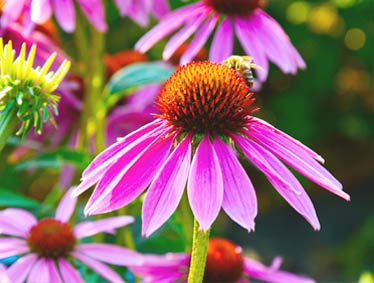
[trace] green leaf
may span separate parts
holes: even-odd
[[[114,74],[111,78],[106,87],[109,95],[108,98],[109,99],[108,104],[113,105],[121,98],[129,94],[132,89],[148,84],[158,82],[162,82],[169,78],[171,74],[175,71],[175,68],[171,66],[164,63],[150,62],[152,63],[139,63],[130,65],[123,68]]]
[[[17,164],[15,168],[18,170],[23,170],[33,168],[37,169],[38,168],[60,168],[64,165],[69,164],[73,165],[79,169],[83,170],[89,163],[93,157],[90,154],[70,149],[62,148],[58,149],[53,151],[43,153],[35,157],[25,160],[24,160]]]
[[[0,188],[0,206],[13,207],[29,208],[29,209],[33,208],[37,208],[40,204],[36,201],[34,200],[17,193],[8,190],[3,188]]]

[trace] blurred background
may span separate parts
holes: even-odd
[[[249,234],[226,217],[223,213],[213,227],[212,235],[225,236],[243,247],[248,252],[258,254],[266,263],[270,263],[272,258],[279,255],[285,258],[284,269],[313,277],[319,282],[356,282],[365,271],[374,272],[374,55],[374,0],[293,1],[281,0],[269,0],[265,10],[280,23],[306,62],[308,68],[294,76],[285,75],[273,65],[268,80],[256,94],[257,104],[262,109],[257,115],[304,143],[322,155],[326,161],[325,166],[343,183],[345,191],[351,195],[351,202],[346,202],[313,184],[296,173],[314,202],[322,227],[318,233],[280,197],[262,175],[247,163],[246,167],[257,190],[259,209],[255,233]],[[33,201],[43,201],[51,186],[55,184],[58,173],[58,168],[46,170],[48,164],[25,174],[24,168],[10,158],[0,165],[0,186],[28,196]],[[110,54],[133,48],[134,44],[147,29],[138,27],[128,19],[120,19],[113,2],[109,0],[107,16],[110,27],[107,39],[107,49]],[[158,253],[183,250],[183,232],[175,216],[164,228],[149,239],[135,238],[140,251]],[[164,42],[157,45],[147,54],[150,60],[160,60]],[[65,34],[59,33],[67,48],[73,39]],[[185,5],[185,1],[170,0],[172,8]],[[140,236],[140,221],[133,227],[136,237]],[[131,210],[135,212],[141,203],[133,203]],[[244,54],[237,43],[237,55]],[[75,50],[71,47],[67,54],[74,55]],[[7,205],[5,201],[0,199],[1,205]]]

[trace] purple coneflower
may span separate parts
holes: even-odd
[[[214,35],[209,54],[209,60],[217,63],[233,54],[234,34],[235,33],[244,51],[254,57],[255,63],[264,69],[256,71],[259,81],[265,81],[269,70],[268,60],[272,61],[285,73],[295,74],[298,68],[305,68],[305,63],[280,25],[271,17],[261,9],[265,0],[203,0],[178,9],[168,14],[152,29],[143,36],[136,44],[136,49],[142,52],[146,52],[157,42],[179,28],[181,29],[171,37],[163,52],[163,59],[168,60],[180,45],[196,32],[194,37],[181,59],[181,65],[191,61],[196,54],[206,42],[217,24],[220,23]]]
[[[5,4],[3,8],[3,14],[0,22],[2,26],[6,26],[10,23],[18,20],[23,14],[23,23],[27,31],[31,31],[36,24],[43,24],[54,14],[58,23],[65,32],[72,32],[75,30],[76,22],[75,16],[74,0],[5,0]],[[159,17],[168,12],[168,5],[166,0],[114,0],[122,16],[128,16],[140,25],[147,25],[149,14]],[[98,31],[104,32],[108,29],[105,17],[104,8],[102,0],[75,0],[87,18]]]
[[[317,231],[320,227],[312,202],[297,179],[279,159],[283,161],[322,187],[348,200],[350,196],[342,191],[342,185],[324,168],[317,161],[324,162],[319,155],[299,142],[260,119],[251,115],[256,109],[252,107],[254,99],[244,79],[233,70],[223,65],[206,62],[193,62],[178,69],[163,86],[156,100],[159,114],[157,119],[119,140],[95,158],[82,175],[82,182],[72,194],[76,196],[98,183],[85,208],[85,214],[95,214],[113,211],[130,203],[150,185],[142,206],[143,234],[148,236],[165,222],[176,209],[181,199],[186,183],[189,202],[195,217],[203,230],[207,230],[215,220],[221,208],[237,223],[249,230],[254,230],[254,219],[257,213],[257,203],[255,191],[249,177],[237,158],[237,149],[241,150],[254,166],[264,173],[273,186],[289,203],[292,207],[307,219]]]
[[[72,257],[86,265],[106,279],[111,282],[125,282],[119,275],[102,262],[123,266],[140,264],[142,259],[136,252],[111,244],[90,243],[78,244],[79,240],[96,234],[100,232],[111,232],[118,228],[133,222],[133,217],[123,216],[112,217],[96,221],[88,221],[82,222],[73,227],[68,222],[73,212],[76,202],[70,198],[70,190],[63,198],[57,208],[55,217],[43,219],[39,221],[30,213],[22,209],[8,208],[0,212],[0,228],[2,235],[10,235],[0,238],[0,258],[5,258],[11,256],[22,256],[8,268],[8,272],[11,282],[67,282],[85,282],[67,259]]]
[[[209,243],[204,278],[204,283],[224,282],[227,283],[244,283],[249,282],[253,279],[271,283],[311,283],[315,282],[313,279],[306,277],[279,270],[282,260],[278,256],[269,267],[254,259],[243,256],[241,247],[237,246],[229,240],[218,238],[210,238]],[[170,253],[165,255],[149,255],[144,257],[144,261],[142,265],[131,269],[136,275],[142,278],[142,282],[163,283],[178,282],[182,283],[187,281],[187,274],[190,262],[190,255],[181,253],[177,254]]]

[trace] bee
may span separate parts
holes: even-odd
[[[250,87],[252,87],[254,83],[254,79],[252,71],[252,69],[257,69],[259,70],[263,69],[259,66],[253,63],[253,57],[249,56],[244,56],[232,55],[223,61],[222,64],[230,68],[235,70],[239,76],[240,75],[245,80],[246,84]]]

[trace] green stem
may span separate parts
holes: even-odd
[[[184,229],[185,241],[186,241],[185,246],[185,251],[188,252],[191,250],[192,240],[192,234],[189,232],[193,230],[193,215],[191,210],[190,207],[188,199],[186,192],[183,196],[179,206],[178,213],[178,218]]]
[[[119,234],[119,244],[121,245],[123,245],[127,248],[135,250],[136,246],[134,241],[132,232],[130,227],[129,225],[122,228]],[[132,215],[127,212],[127,207],[122,207],[122,208],[118,210],[118,215]]]
[[[17,108],[11,105],[9,105],[1,112],[0,113],[0,152],[1,152],[5,145],[9,137],[13,135],[15,130],[16,130],[18,119],[16,113]]]
[[[188,283],[201,283],[203,282],[206,260],[207,253],[209,238],[209,230],[207,231],[200,230],[199,225],[196,219],[194,219],[193,242],[191,257],[190,267],[188,277]]]

